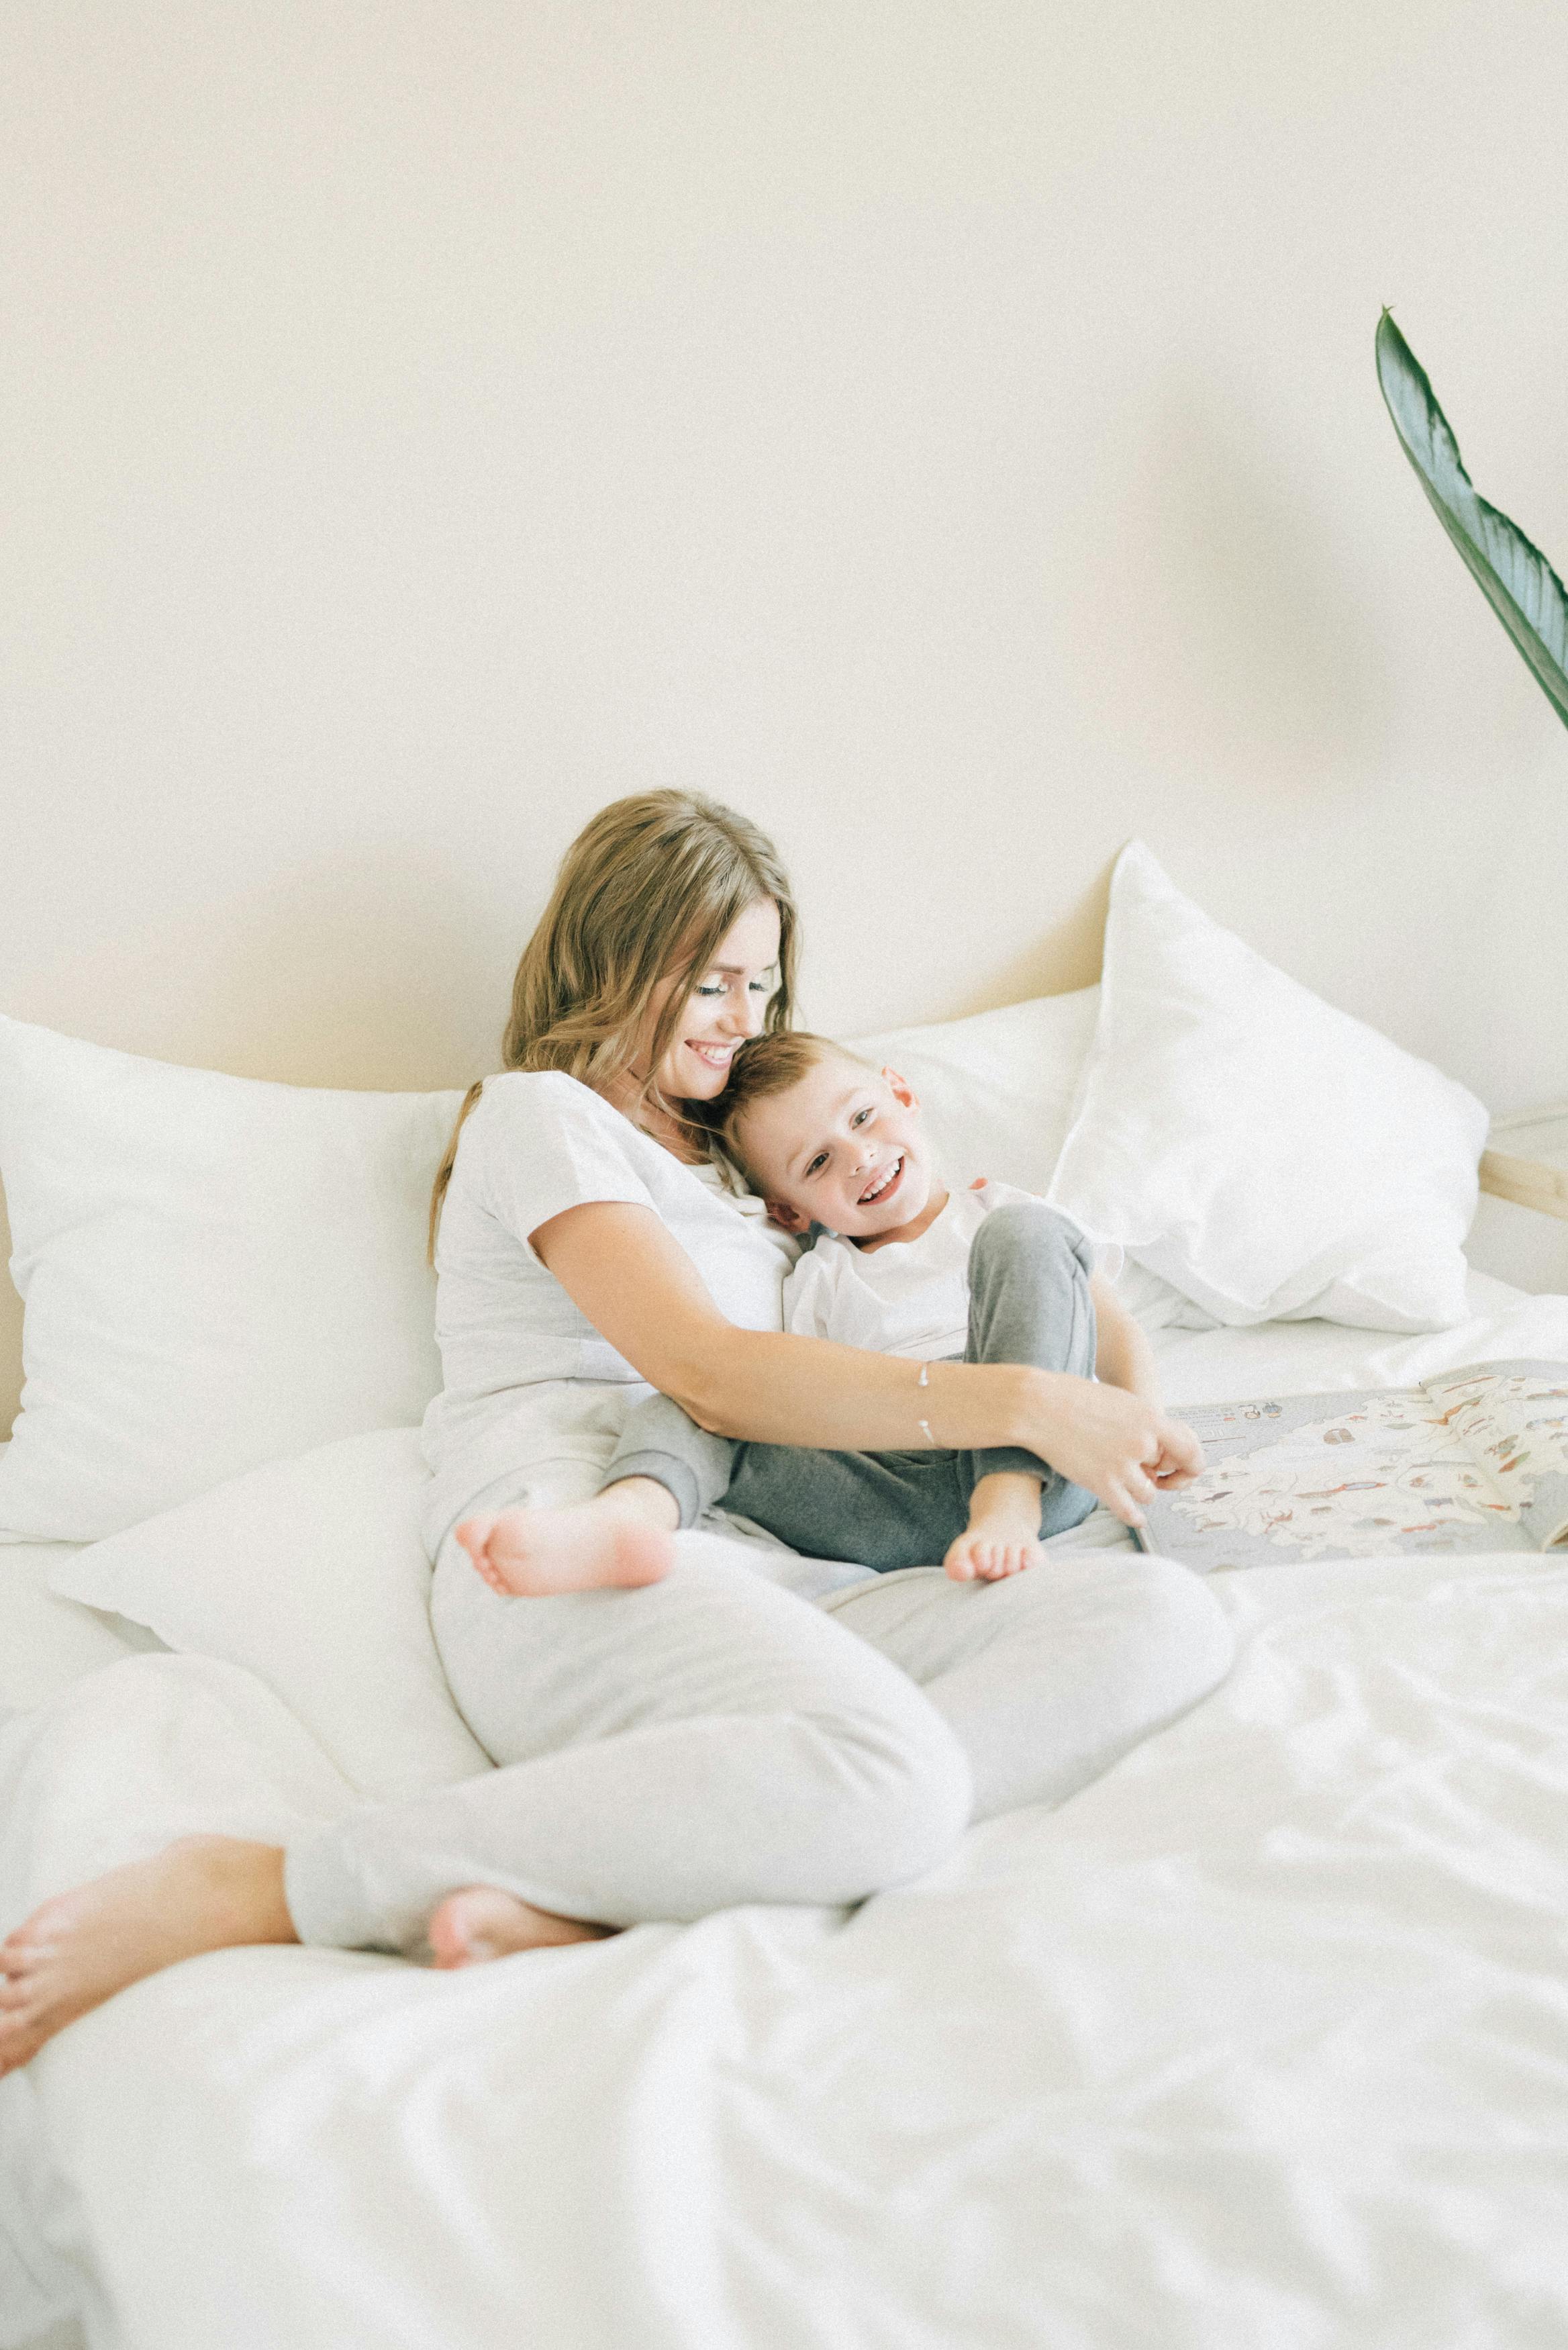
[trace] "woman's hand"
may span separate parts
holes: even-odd
[[[1145,1399],[1122,1388],[1063,1374],[1034,1371],[1022,1374],[1030,1382],[1019,1442],[1044,1459],[1063,1476],[1092,1492],[1124,1524],[1142,1526],[1144,1504],[1160,1492],[1189,1484],[1204,1466],[1202,1449],[1192,1430]]]

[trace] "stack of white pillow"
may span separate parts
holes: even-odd
[[[430,1186],[461,1097],[313,1091],[166,1066],[0,1018],[0,1160],[26,1315],[24,1409],[0,1461],[0,1540],[90,1544],[55,1569],[54,1588],[148,1626],[170,1645],[247,1664],[283,1696],[366,1794],[408,1794],[484,1766],[447,1695],[424,1616],[427,1572],[413,1525],[421,1468],[415,1426],[439,1379],[424,1235]],[[984,1173],[1042,1192],[1127,1251],[1147,1277],[1147,1318],[1240,1324],[1312,1315],[1402,1333],[1450,1326],[1465,1315],[1463,1242],[1473,1214],[1487,1112],[1465,1089],[1276,970],[1176,891],[1145,847],[1132,843],[1115,868],[1101,987],[859,1042],[859,1049],[902,1070],[923,1099],[944,1170],[958,1183]]]

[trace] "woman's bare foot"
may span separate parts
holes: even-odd
[[[184,1838],[150,1859],[125,1866],[46,1902],[0,1945],[0,2074],[26,2064],[55,2033],[130,1984],[187,1958],[220,1948],[297,1940],[284,1900],[282,1848],[219,1836]]]
[[[542,1910],[502,1891],[483,1887],[462,1889],[447,1897],[432,1916],[427,1934],[437,1969],[454,1970],[527,1950],[603,1938],[618,1929],[570,1919]]]
[[[663,1578],[673,1563],[674,1502],[662,1486],[649,1485],[669,1513],[670,1529],[656,1523],[649,1509],[621,1499],[625,1485],[584,1504],[554,1509],[516,1507],[468,1519],[456,1527],[456,1536],[485,1582],[500,1596],[549,1596],[597,1588],[641,1586]]]

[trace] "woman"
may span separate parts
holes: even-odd
[[[640,1587],[632,1555],[624,1587],[513,1601],[481,1580],[453,1531],[474,1513],[575,1500],[595,1491],[628,1400],[653,1384],[723,1435],[858,1451],[908,1448],[924,1423],[943,1447],[1022,1446],[1131,1517],[1151,1491],[1143,1465],[1185,1434],[1127,1391],[1024,1367],[935,1363],[919,1391],[914,1364],[781,1333],[782,1241],[709,1159],[701,1110],[722,1093],[737,1045],[792,1013],[796,920],[773,847],[743,817],[697,796],[662,791],[602,810],[567,853],[552,902],[518,966],[503,1075],[472,1089],[439,1182],[438,1315],[446,1385],[426,1419],[433,1627],[456,1702],[498,1768],[421,1800],[357,1813],[287,1848],[217,1836],[191,1838],[47,1903],[0,1947],[0,2069],[25,2062],[52,2032],[135,1979],[202,1950],[269,1941],[431,1950],[444,1966],[753,1901],[846,1904],[938,1861],[971,1818],[1067,1794],[1218,1683],[1231,1657],[1225,1620],[1200,1583],[1163,1561],[1094,1551],[994,1585],[956,1585],[933,1569],[883,1575],[798,1556],[732,1527],[679,1534],[676,1569]]]

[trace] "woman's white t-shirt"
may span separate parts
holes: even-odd
[[[594,1201],[623,1202],[650,1208],[691,1258],[720,1312],[737,1327],[782,1329],[781,1287],[796,1254],[795,1243],[768,1222],[762,1201],[732,1191],[714,1166],[687,1167],[584,1084],[560,1072],[510,1073],[490,1077],[462,1128],[438,1232],[436,1318],[444,1388],[426,1412],[422,1441],[432,1481],[425,1492],[421,1530],[432,1558],[452,1527],[493,1487],[535,1471],[553,1499],[590,1492],[613,1450],[628,1409],[652,1390],[582,1314],[530,1247],[530,1235],[567,1208]]]

